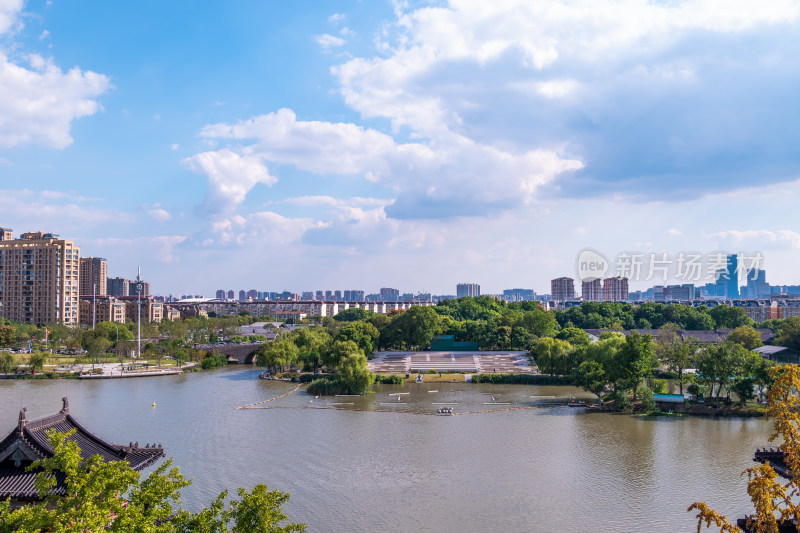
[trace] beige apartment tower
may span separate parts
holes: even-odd
[[[107,286],[107,262],[105,258],[93,257],[85,257],[80,259],[80,296],[89,296],[91,295],[104,296],[108,295]]]
[[[562,277],[551,280],[551,298],[555,301],[561,301],[574,300],[575,298],[574,279],[567,277]]]
[[[582,300],[586,302],[591,301],[601,301],[601,280],[598,278],[589,278],[582,281]]]
[[[57,234],[38,232],[23,233],[20,239],[12,239],[11,230],[3,229],[3,236],[0,242],[0,316],[13,321],[35,324],[62,323],[69,325],[77,324],[79,319],[79,290],[80,250],[73,242],[60,239]]]
[[[624,302],[628,301],[629,295],[628,279],[623,277],[610,277],[603,280],[603,301]]]

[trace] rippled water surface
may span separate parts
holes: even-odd
[[[210,372],[152,378],[91,381],[0,381],[0,428],[13,429],[20,407],[27,406],[29,419],[58,412],[62,395],[69,396],[71,413],[90,430],[111,442],[159,442],[193,484],[184,491],[184,506],[197,511],[222,490],[263,483],[292,494],[285,510],[293,520],[307,523],[310,531],[417,531],[470,532],[493,531],[582,532],[695,531],[696,524],[686,507],[701,498],[723,513],[738,517],[750,509],[740,472],[751,465],[752,450],[767,443],[770,425],[762,420],[679,418],[646,418],[623,415],[582,413],[582,409],[543,405],[557,396],[581,395],[578,389],[550,387],[410,383],[402,386],[376,386],[377,393],[359,398],[314,398],[301,391],[262,406],[271,409],[234,409],[286,393],[294,384],[257,380],[258,370],[232,368]],[[431,416],[442,403],[451,403],[456,413],[491,410],[495,411],[457,416]],[[296,408],[300,407],[329,407],[336,402],[345,410]]]

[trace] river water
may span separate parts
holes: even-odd
[[[700,499],[734,519],[751,509],[741,471],[752,465],[753,449],[765,445],[772,425],[760,419],[651,418],[601,413],[582,413],[583,409],[545,405],[554,396],[582,395],[580,390],[567,387],[508,386],[436,383],[376,386],[377,393],[359,398],[313,398],[302,391],[259,406],[271,409],[234,409],[290,392],[295,384],[258,380],[258,371],[248,367],[165,377],[115,380],[0,381],[0,429],[12,430],[21,406],[27,406],[28,420],[58,412],[62,396],[69,396],[71,414],[100,437],[113,442],[159,442],[193,484],[183,491],[183,506],[196,512],[224,489],[249,488],[259,482],[292,494],[285,510],[293,521],[306,523],[310,532],[436,531],[441,532],[528,531],[541,532],[652,532],[695,531],[696,522],[686,507]],[[495,410],[459,416],[427,416],[409,411],[431,413],[448,402],[456,413]],[[295,408],[333,405],[345,410]]]

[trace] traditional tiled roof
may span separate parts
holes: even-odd
[[[776,450],[771,448],[770,450],[764,449],[757,449],[754,455],[754,461],[764,464],[765,463],[769,463],[776,472],[781,476],[787,479],[791,479],[793,475],[789,467],[785,461],[784,453],[780,449]]]
[[[57,414],[30,421],[26,419],[26,408],[20,411],[18,426],[0,442],[0,499],[11,498],[24,500],[37,499],[38,495],[33,486],[36,472],[26,472],[26,467],[34,460],[52,457],[54,451],[47,438],[47,432],[52,429],[60,433],[65,433],[74,429],[75,433],[68,439],[76,444],[80,449],[82,460],[98,454],[104,461],[126,460],[134,470],[142,470],[164,456],[163,450],[160,445],[148,445],[141,447],[135,442],[126,446],[108,443],[85,429],[69,414],[68,399],[63,397],[63,408]],[[59,482],[59,489],[63,491],[63,486]]]

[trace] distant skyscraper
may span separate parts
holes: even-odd
[[[574,279],[567,277],[562,277],[551,280],[551,296],[553,301],[563,301],[575,299]]]
[[[304,301],[313,301],[314,299],[314,292],[312,291],[303,291],[302,294],[301,300]]]
[[[399,299],[399,294],[400,294],[398,289],[390,288],[380,288],[380,295],[382,300],[388,302],[397,302]]]
[[[334,297],[334,301],[343,301],[342,296],[342,291],[340,290],[335,290],[333,295]]]
[[[232,290],[228,290],[227,293],[227,300],[233,301],[235,297],[235,292]]]
[[[333,295],[333,291],[329,290],[326,290],[325,293],[325,298],[324,296],[325,301],[333,301],[334,297]]]
[[[217,290],[215,295],[216,299],[221,300],[225,300],[226,296],[226,291],[223,289],[219,290]]]
[[[456,294],[457,298],[468,297],[475,297],[480,296],[480,285],[476,283],[457,283],[457,289]]]
[[[748,270],[745,281],[746,285],[741,288],[743,288],[743,292],[740,296],[744,298],[759,299],[766,299],[770,297],[771,289],[770,285],[766,281],[764,269],[754,268]]]
[[[82,296],[95,294],[99,296],[107,294],[107,262],[105,258],[93,257],[83,257],[80,262],[80,293]]]
[[[246,301],[246,293],[244,290],[240,290],[239,292],[239,296],[238,298],[240,302]]]
[[[583,280],[581,286],[581,297],[583,301],[602,301],[601,279],[597,278],[588,278]]]
[[[738,263],[738,256],[734,254],[727,255],[727,271],[728,277],[727,294],[727,298],[739,298],[739,282],[738,278],[739,274]]]
[[[611,277],[603,280],[603,301],[624,302],[628,301],[628,279],[623,277]]]
[[[324,295],[323,291],[319,290],[318,289],[315,293],[315,300],[318,301],[324,301]]]
[[[247,298],[254,300],[258,299],[258,291],[254,289],[252,289],[247,292]]]
[[[732,299],[739,298],[738,263],[738,257],[734,254],[729,254],[725,256],[726,258],[726,268],[719,268],[716,272],[716,296],[721,298]]]

